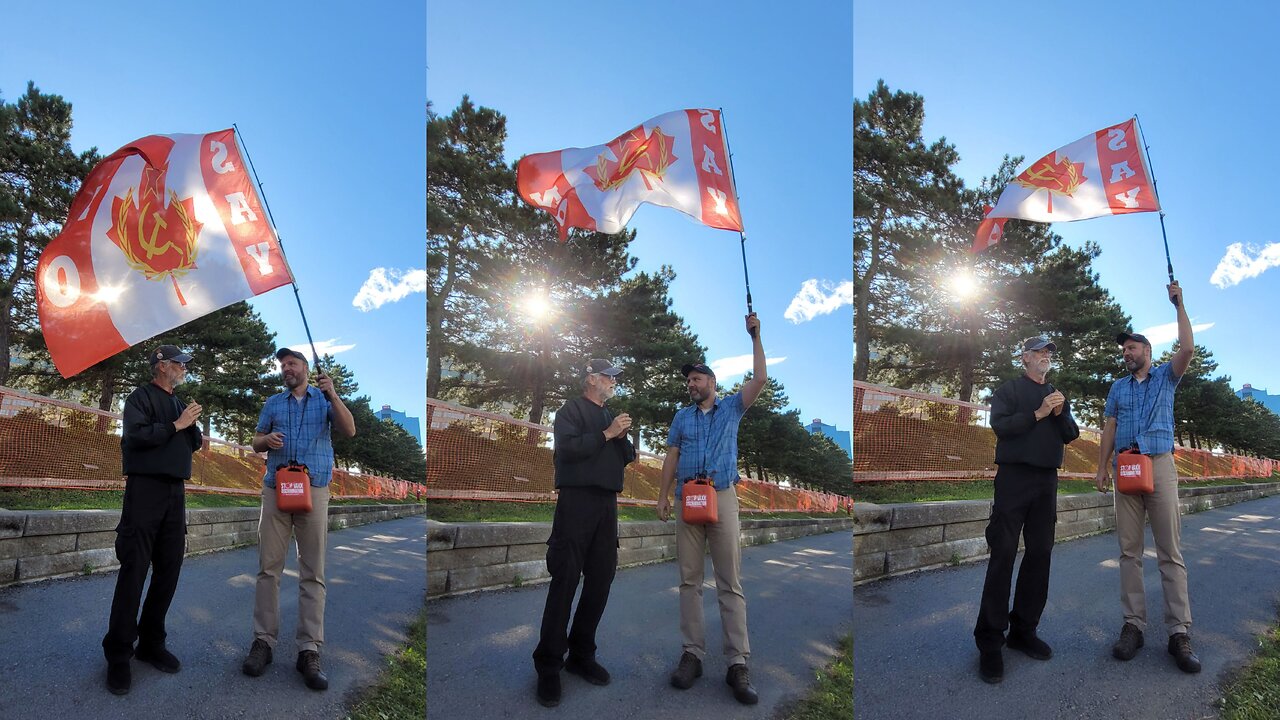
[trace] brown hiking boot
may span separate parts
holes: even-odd
[[[1201,669],[1201,662],[1191,649],[1188,633],[1177,633],[1169,637],[1168,651],[1175,659],[1178,668],[1187,673],[1199,673]]]
[[[748,666],[744,663],[737,663],[730,666],[726,675],[726,683],[732,687],[734,698],[742,704],[753,705],[758,702],[758,695],[755,689],[750,683]]]
[[[296,669],[303,674],[305,683],[308,688],[315,690],[325,690],[329,687],[327,677],[321,669],[318,651],[303,650],[298,653]]]
[[[673,686],[679,689],[689,689],[697,678],[702,676],[702,661],[686,650],[681,657],[677,669],[670,675],[670,681]]]
[[[1142,648],[1144,644],[1143,633],[1139,628],[1131,623],[1125,623],[1119,639],[1112,649],[1113,657],[1123,661],[1128,661],[1136,655],[1138,649]]]
[[[247,675],[255,677],[261,676],[265,670],[265,667],[273,661],[273,654],[270,645],[261,639],[255,639],[248,655],[242,665],[242,672]]]

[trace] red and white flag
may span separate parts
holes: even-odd
[[[979,226],[971,252],[976,253],[994,245],[1002,239],[1004,228],[1007,218],[996,219],[989,217],[993,209],[990,205],[984,207],[986,216]]]
[[[1143,158],[1135,120],[1131,119],[1100,130],[1042,157],[1015,178],[1003,191],[989,218],[1014,218],[1042,222],[1064,222],[1109,215],[1156,211],[1160,209],[1150,172]]]
[[[291,274],[249,175],[232,129],[205,134],[150,135],[129,144],[102,160],[89,174],[71,205],[64,231],[45,248],[35,273],[41,329],[54,363],[66,378],[135,344],[228,305],[292,282]]]
[[[674,208],[713,228],[743,230],[720,111],[707,109],[691,109],[667,113],[651,119],[603,145],[527,155],[517,165],[517,185],[520,196],[531,205],[553,214],[563,242],[571,226],[610,234],[620,232],[642,202]]]

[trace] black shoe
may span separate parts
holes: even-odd
[[[684,651],[681,657],[677,668],[670,676],[670,684],[679,689],[689,689],[697,678],[702,677],[702,661],[690,652]]]
[[[1000,683],[1003,678],[1003,668],[1004,670],[1002,652],[999,648],[994,650],[980,652],[980,676],[986,682],[992,684]]]
[[[261,676],[267,667],[273,660],[273,653],[269,644],[261,639],[255,639],[248,655],[242,665],[242,673],[254,677]]]
[[[153,648],[140,645],[137,649],[135,656],[139,661],[146,662],[165,673],[178,673],[181,667],[180,661],[163,645]]]
[[[1144,644],[1143,632],[1136,626],[1131,623],[1125,623],[1119,639],[1112,649],[1113,657],[1123,661],[1128,661],[1136,655],[1138,649],[1142,648]]]
[[[320,667],[319,652],[305,650],[298,653],[296,669],[303,674],[305,683],[308,688],[315,690],[325,690],[329,687],[327,677]]]
[[[107,686],[111,693],[118,695],[124,695],[129,693],[131,686],[131,668],[128,660],[113,662],[108,663],[107,676]]]
[[[580,676],[595,685],[602,686],[609,684],[611,677],[608,671],[593,658],[580,659],[570,654],[565,664],[564,669],[569,672]]]
[[[750,683],[748,667],[743,663],[738,663],[730,666],[726,675],[726,683],[732,687],[734,698],[742,704],[753,705],[758,702],[758,695],[755,689]]]
[[[1052,656],[1052,650],[1050,646],[1036,635],[1034,631],[1028,634],[1011,631],[1008,637],[1007,646],[1011,649],[1020,651],[1032,658],[1038,660],[1049,660]]]
[[[539,673],[537,683],[537,697],[539,704],[545,707],[554,707],[559,704],[561,697],[561,684],[559,672]]]
[[[1201,662],[1191,649],[1188,633],[1178,633],[1170,636],[1168,644],[1168,653],[1174,656],[1178,668],[1187,673],[1199,673],[1201,669]]]

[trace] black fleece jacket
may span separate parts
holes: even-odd
[[[623,488],[623,472],[625,465],[637,459],[634,447],[626,435],[606,441],[603,432],[613,422],[614,416],[607,408],[598,405],[582,396],[570,400],[556,413],[554,423],[554,449],[555,487],[598,487],[620,493]]]
[[[1062,413],[1036,421],[1035,412],[1041,405],[1045,397],[1055,391],[1050,383],[1040,384],[1024,375],[1001,384],[992,396],[990,420],[997,437],[995,463],[1000,464],[1023,464],[1044,468],[1060,468],[1063,462],[1065,445],[1079,437],[1079,428],[1070,413],[1069,402],[1064,402]]]
[[[148,383],[134,390],[127,398],[124,406],[121,444],[124,475],[155,476],[181,480],[190,479],[192,468],[192,454],[202,446],[202,434],[195,424],[182,431],[176,430],[174,424],[185,408],[185,404],[175,396],[154,383]]]

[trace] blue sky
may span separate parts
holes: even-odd
[[[60,94],[73,104],[73,148],[79,152],[95,145],[104,155],[139,137],[151,134],[208,132],[238,124],[263,185],[300,291],[314,339],[354,371],[362,394],[369,394],[375,410],[385,403],[412,416],[424,417],[425,373],[424,225],[425,221],[424,114],[425,11],[422,3],[396,4],[394,13],[375,13],[346,2],[223,2],[216,6],[140,2],[118,7],[89,2],[15,3],[5,8],[6,34],[0,46],[0,91],[8,102],[16,101],[32,79],[43,92]],[[291,287],[284,287],[252,300],[281,344],[305,346],[306,337]],[[367,309],[354,306],[358,296]]]
[[[641,8],[602,2],[490,3],[432,0],[427,7],[428,94],[438,112],[448,114],[466,93],[478,104],[501,110],[508,118],[507,160],[529,153],[602,144],[655,115],[684,108],[723,108],[747,238],[747,256],[754,308],[760,317],[770,376],[779,378],[805,423],[816,417],[847,431],[852,425],[851,195],[850,6],[815,2],[806,9],[783,12],[768,4],[654,2]],[[745,294],[738,233],[708,228],[673,210],[644,205],[628,225],[639,232],[632,249],[644,270],[670,263],[678,275],[672,288],[673,306],[708,349],[708,361],[719,364],[718,380],[731,386],[749,366],[750,340],[744,331]],[[798,300],[807,283],[815,290]]]
[[[1004,154],[1025,156],[1028,162],[1083,136],[1137,114],[1144,130],[1162,202],[1175,275],[1184,289],[1197,343],[1208,347],[1237,390],[1245,382],[1280,394],[1280,372],[1273,359],[1280,346],[1270,312],[1280,304],[1280,243],[1271,214],[1280,149],[1272,140],[1278,113],[1274,28],[1280,27],[1280,11],[1270,5],[1237,3],[1222,9],[1184,2],[1128,8],[1102,3],[1074,6],[1007,2],[958,5],[902,0],[893,3],[857,2],[854,9],[853,97],[866,98],[880,78],[892,89],[919,92],[925,99],[927,141],[945,135],[962,157],[955,170],[971,187],[994,172]],[[1094,239],[1104,251],[1094,264],[1101,281],[1133,319],[1134,330],[1148,333],[1158,354],[1173,342],[1175,311],[1167,300],[1165,262],[1158,215],[1150,213],[1055,224],[1054,229],[1073,247]]]

